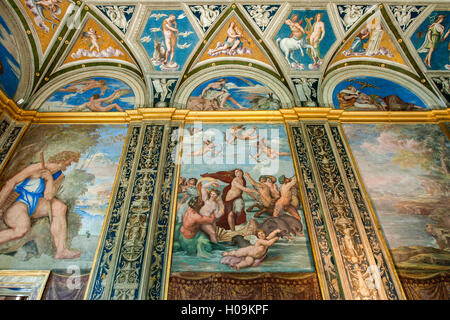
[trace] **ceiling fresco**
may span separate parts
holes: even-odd
[[[326,10],[306,10],[302,9],[292,11],[282,25],[277,35],[275,40],[284,57],[292,70],[315,70],[320,68],[324,61],[324,57],[330,48],[336,40]]]
[[[427,2],[402,4],[371,1],[360,3],[318,1],[314,2],[245,1],[205,2],[154,1],[68,0],[6,0],[0,11],[0,89],[24,110],[36,110],[40,112],[119,112],[139,108],[181,108],[191,110],[273,110],[296,107],[323,107],[348,110],[415,110],[446,109],[450,93],[450,13],[449,6]],[[352,107],[341,101],[348,86],[357,97]],[[397,96],[393,107],[386,102],[388,96]],[[368,103],[360,103],[367,95],[373,100]],[[25,43],[26,55],[17,48]],[[24,65],[29,76],[24,76]]]

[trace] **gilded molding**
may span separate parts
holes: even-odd
[[[281,122],[305,120],[314,120],[337,121],[344,123],[383,122],[394,122],[398,123],[411,122],[429,123],[446,122],[450,121],[450,108],[425,111],[393,111],[347,111],[339,109],[320,107],[313,108],[307,107],[295,107],[291,109],[282,109],[269,111],[193,111],[184,109],[168,108],[142,108],[130,110],[123,112],[50,112],[42,113],[32,110],[23,110],[11,99],[9,99],[0,89],[0,109],[6,113],[14,120],[18,122],[24,122],[48,124],[57,123],[129,123],[137,121],[155,120],[182,121],[190,122],[199,121],[208,122],[243,121],[272,122],[277,121]]]

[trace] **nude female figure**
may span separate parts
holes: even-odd
[[[238,47],[241,43],[240,37],[241,39],[243,36],[236,26],[234,21],[232,22],[231,22],[227,30],[227,37],[223,44],[217,48],[210,51],[210,55],[220,51],[230,49],[230,53],[233,53]]]
[[[231,201],[233,202],[233,208],[229,213],[227,219],[230,229],[234,231],[236,222],[235,221],[236,217],[245,207],[244,201],[241,196],[243,192],[245,192],[257,200],[256,196],[258,193],[256,190],[245,187],[244,184],[243,171],[240,169],[236,169],[234,172],[235,176],[231,183],[231,188],[227,193],[225,199],[226,202]]]
[[[202,199],[204,203],[199,212],[201,216],[208,217],[212,214],[214,215],[216,220],[221,217],[224,213],[224,205],[220,196],[220,191],[216,189],[213,189],[209,192],[207,188],[212,185],[218,188],[219,184],[215,181],[211,181],[201,186],[201,193]],[[200,226],[200,230],[204,232],[209,238],[211,242],[217,242],[216,227],[215,221],[211,223],[207,223]]]
[[[162,28],[166,49],[165,56],[163,64],[172,65],[174,57],[178,31],[177,26],[176,19],[175,15],[171,14],[170,13],[169,17],[164,20],[162,24]],[[170,54],[170,60],[168,59]]]

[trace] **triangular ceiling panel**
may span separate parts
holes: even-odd
[[[132,59],[123,47],[105,28],[92,18],[89,18],[84,26],[71,50],[64,61],[63,65],[83,60],[106,59],[115,59],[124,61],[129,63],[134,64]]]
[[[396,46],[397,40],[392,38],[391,37],[387,26],[380,14],[374,14],[367,19],[359,28],[347,41],[334,58],[330,64],[331,65],[344,60],[361,59],[368,59],[372,60],[377,59],[388,62],[399,64],[406,67],[408,66],[401,53],[401,49]]]
[[[354,24],[364,16],[364,14],[368,12],[371,7],[370,5],[345,4],[347,5],[337,5],[338,13],[343,26],[345,31],[347,32]]]
[[[417,18],[426,8],[426,6],[408,5],[391,5],[390,8],[392,12],[395,19],[403,32],[405,32],[410,26]]]
[[[66,0],[54,1],[50,1],[20,0],[28,15],[38,36],[42,52],[45,53],[48,48],[50,43],[69,8],[71,1]]]
[[[135,5],[100,5],[96,7],[124,34],[126,33],[130,22],[132,17],[135,10]]]
[[[189,8],[195,17],[195,19],[198,24],[203,32],[205,34],[208,30],[214,23],[218,18],[223,11],[227,6],[223,5],[216,4],[212,5],[203,4],[201,5],[189,5]]]
[[[274,16],[279,9],[281,5],[277,5],[263,4],[265,5],[257,4],[251,4],[247,5],[242,5],[252,19],[263,33],[271,22]]]
[[[259,45],[257,39],[237,16],[232,12],[226,20],[217,30],[217,31],[206,44],[197,62],[202,65],[205,61],[222,60],[235,60],[244,59],[247,61],[253,61],[261,63],[273,69],[272,63],[271,62],[264,51]]]

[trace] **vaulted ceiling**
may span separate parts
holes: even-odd
[[[1,90],[22,109],[43,112],[105,111],[125,111],[129,109],[171,107],[195,110],[270,110],[297,107],[323,107],[359,110],[405,111],[446,109],[450,100],[449,21],[449,5],[422,1],[418,4],[381,3],[370,1],[350,4],[321,1],[290,2],[264,1],[196,1],[192,2],[166,1],[137,1],[3,0],[0,8]],[[237,37],[229,36],[234,31]]]

